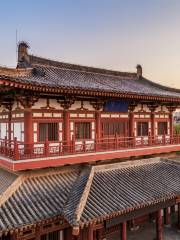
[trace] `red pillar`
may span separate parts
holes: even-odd
[[[178,226],[179,231],[180,229],[180,203],[178,203],[178,225],[177,223]]]
[[[121,231],[121,240],[127,240],[127,222],[123,222],[122,224]]]
[[[25,143],[32,144],[34,142],[33,135],[33,128],[32,113],[31,109],[25,109],[24,112],[24,139]]]
[[[102,240],[103,232],[103,228],[97,230],[98,232],[98,239],[96,240]]]
[[[151,130],[152,144],[155,137],[155,112],[153,112],[155,111],[151,112]]]
[[[64,238],[68,240],[73,240],[77,239],[75,235],[74,237],[72,234],[72,228],[68,228],[64,230]]]
[[[134,112],[131,111],[129,114],[129,136],[132,137],[134,136]]]
[[[64,112],[64,119],[63,126],[64,124],[63,131],[63,138],[65,142],[69,143],[70,141],[70,114],[66,109]]]
[[[163,234],[162,219],[161,210],[158,210],[156,216],[156,239],[159,240],[163,240]]]
[[[97,139],[95,140],[99,140],[101,137],[101,115],[100,111],[96,111],[96,116],[95,114],[96,120],[96,135]]]
[[[171,144],[173,141],[173,132],[174,134],[173,125],[173,112],[171,111],[170,110],[169,117],[170,131],[170,138]]]
[[[11,135],[12,129],[11,129],[12,115],[12,111],[10,108],[8,115],[8,139],[9,145],[10,147],[10,143],[12,139],[11,140]]]
[[[170,208],[168,207],[164,209],[164,224],[168,226],[169,224],[170,226]]]
[[[92,226],[90,226],[88,227],[87,236],[87,240],[93,240],[93,230]]]

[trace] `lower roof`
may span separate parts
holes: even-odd
[[[20,175],[21,181],[17,187],[13,187],[7,197],[0,201],[0,231],[6,231],[21,227],[26,225],[35,224],[42,221],[57,216],[63,216],[71,226],[82,226],[111,218],[115,215],[124,215],[127,212],[157,204],[166,200],[177,198],[180,194],[180,165],[177,161],[163,160],[158,158],[135,161],[130,161],[122,163],[110,164],[96,166],[60,168],[62,169],[36,171]]]

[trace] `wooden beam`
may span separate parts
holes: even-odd
[[[158,203],[154,205],[145,207],[122,215],[118,217],[116,217],[106,221],[106,228],[108,228],[114,226],[123,222],[128,221],[135,218],[151,213],[158,211],[160,209],[165,208],[171,206],[175,204],[175,199],[171,199],[173,200],[166,200],[168,201]]]

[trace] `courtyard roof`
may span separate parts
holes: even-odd
[[[71,226],[83,226],[105,220],[131,212],[137,209],[145,208],[172,199],[176,199],[180,194],[180,166],[178,162],[167,160],[163,160],[156,158],[134,161],[130,161],[122,163],[110,164],[95,166],[73,167],[66,167],[57,169],[32,171],[25,173],[18,173],[18,176],[10,186],[1,192],[0,209],[0,231],[6,231],[28,225],[35,224],[44,220],[58,216],[62,216]],[[0,185],[3,185],[2,177],[0,177]],[[9,179],[14,179],[14,173],[12,175]]]

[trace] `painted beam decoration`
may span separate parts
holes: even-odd
[[[128,112],[129,103],[128,102],[119,100],[120,101],[107,101],[104,106],[104,109],[102,109],[106,112]]]

